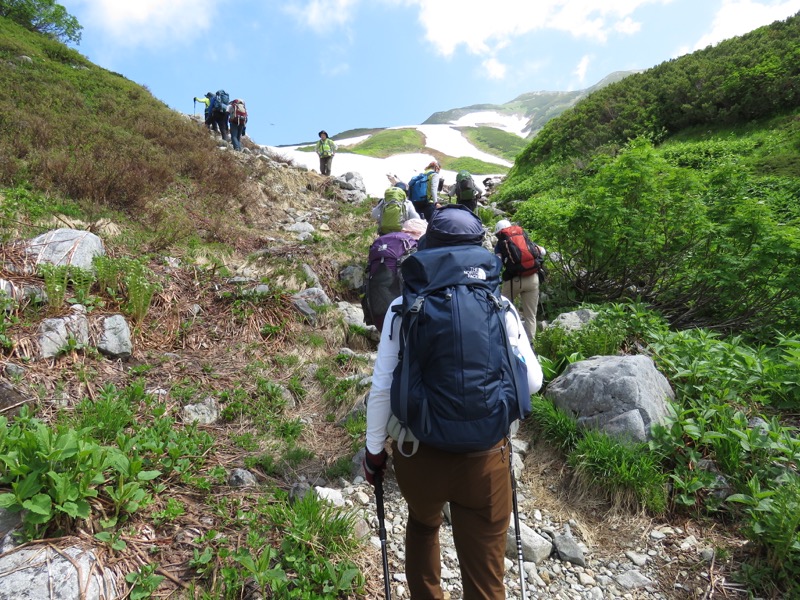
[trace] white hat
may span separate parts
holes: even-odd
[[[503,229],[504,229],[511,226],[511,222],[510,221],[506,219],[502,219],[496,223],[494,230],[495,235],[496,234]]]

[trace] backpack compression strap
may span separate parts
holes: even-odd
[[[411,453],[407,455],[404,453],[402,447],[405,440],[405,432],[408,427],[408,396],[409,382],[410,352],[406,352],[406,340],[416,328],[417,321],[421,310],[425,300],[425,296],[417,296],[413,304],[408,310],[411,316],[407,330],[403,332],[402,321],[400,328],[400,357],[402,362],[400,388],[400,403],[398,419],[401,426],[401,432],[397,441],[399,451],[405,456],[409,457],[417,451],[419,441],[415,439]],[[427,416],[427,400],[423,408]],[[428,422],[426,429],[429,429],[430,425]]]

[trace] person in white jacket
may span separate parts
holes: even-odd
[[[395,476],[410,509],[406,533],[406,577],[411,599],[443,598],[438,532],[442,521],[442,509],[446,501],[450,503],[454,539],[461,569],[465,600],[504,600],[504,560],[507,530],[512,508],[512,494],[509,470],[509,440],[505,438],[489,450],[470,453],[447,452],[419,442],[415,453],[404,452],[394,440],[392,448]],[[390,400],[392,383],[399,358],[401,321],[389,310],[385,318],[367,406],[366,454],[364,464],[366,478],[372,485],[383,475],[388,457],[385,447],[391,412]],[[439,210],[429,226],[421,248],[446,245],[481,244],[485,230],[476,217],[462,230],[452,228],[453,223],[439,224],[449,217],[462,218],[465,211]],[[526,363],[529,391],[533,394],[541,388],[543,377],[541,367],[524,332],[518,313],[512,306],[505,314],[506,331],[509,341]],[[392,305],[400,304],[403,298],[396,298]]]

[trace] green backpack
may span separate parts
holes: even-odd
[[[406,200],[405,192],[401,189],[396,187],[391,187],[385,191],[383,203],[383,209],[381,213],[378,231],[379,235],[383,235],[392,232],[398,232],[402,230],[402,225],[408,217],[405,204]]]

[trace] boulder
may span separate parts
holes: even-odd
[[[202,425],[207,425],[215,423],[218,419],[220,415],[220,407],[216,399],[212,397],[208,397],[200,403],[187,405],[183,407],[183,419],[188,422],[195,422]]]
[[[89,342],[89,326],[84,307],[80,305],[73,305],[71,310],[72,314],[66,317],[45,319],[40,323],[38,340],[41,358],[53,358],[67,348],[72,338],[80,346],[86,346]]]
[[[35,264],[46,263],[57,265],[72,265],[88,270],[92,269],[92,262],[95,256],[105,255],[105,249],[102,240],[90,231],[62,228],[47,232],[25,243],[24,250],[28,257],[33,260]],[[35,272],[35,267],[31,267],[31,272]]]
[[[588,309],[578,309],[580,310],[560,314],[550,322],[543,324],[543,328],[558,326],[567,331],[572,331],[579,330],[597,317],[598,312]]]
[[[553,549],[553,544],[548,540],[537,533],[531,528],[523,522],[520,522],[520,531],[523,560],[539,564],[550,556]],[[513,520],[508,530],[506,544],[506,556],[513,558],[517,558],[516,532]]]
[[[545,394],[559,408],[575,416],[579,425],[599,429],[611,435],[636,441],[649,440],[652,424],[665,422],[668,402],[674,399],[674,394],[666,378],[658,371],[650,358],[643,355],[630,356],[598,356],[571,364],[563,373],[548,385]]]
[[[98,600],[118,597],[113,573],[99,562],[93,551],[77,547],[70,547],[59,551],[48,545],[39,545],[31,547],[24,547],[4,555],[0,559],[0,600],[39,600],[43,599],[64,600],[71,600],[79,597],[86,600]]]
[[[102,323],[102,332],[96,347],[101,353],[114,359],[125,359],[130,357],[132,352],[132,343],[130,333],[130,329],[124,316],[118,314],[103,318]]]

